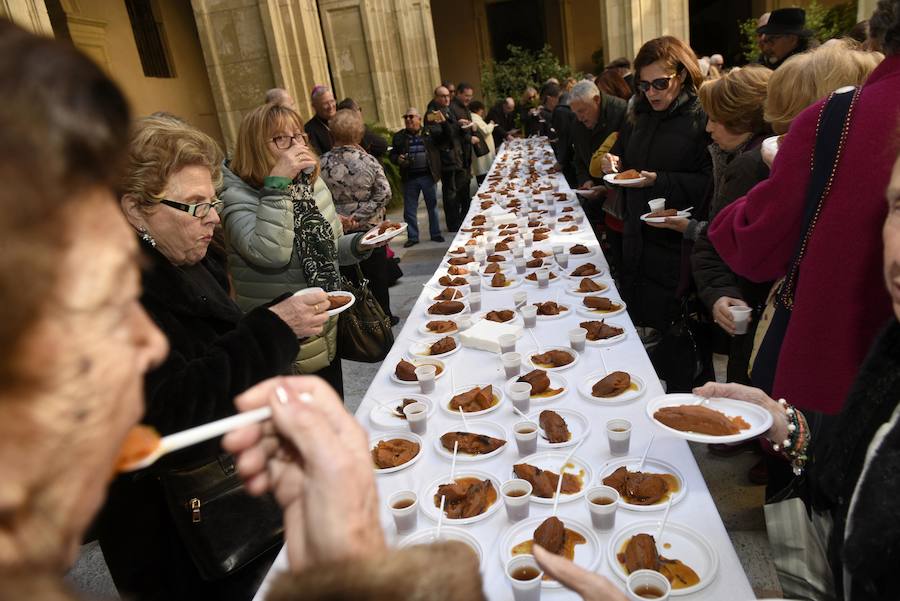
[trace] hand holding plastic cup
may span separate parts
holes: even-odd
[[[730,306],[728,308],[734,321],[735,327],[735,335],[741,335],[747,333],[752,313],[752,309],[750,307],[740,306]]]

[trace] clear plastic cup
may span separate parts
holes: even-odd
[[[570,255],[566,250],[557,254],[556,255],[556,260],[561,268],[566,268],[568,267]]]
[[[484,249],[477,249],[474,255],[475,262],[483,266],[486,263],[487,255]]]
[[[480,292],[481,288],[481,276],[477,274],[471,274],[466,278],[470,288],[470,293],[476,293]]]
[[[563,252],[565,251],[565,246],[560,244],[557,244],[552,246],[552,251],[554,255],[558,255]]]
[[[414,530],[417,524],[418,506],[417,494],[413,491],[409,490],[402,490],[392,494],[388,499],[388,504],[398,533],[405,533]]]
[[[436,367],[435,365],[423,365],[415,368],[415,374],[420,387],[421,394],[431,394],[435,389]]]
[[[506,508],[508,519],[513,522],[521,521],[529,516],[530,500],[533,489],[532,485],[528,481],[521,479],[512,479],[505,482],[501,485],[500,492]]]
[[[665,601],[669,599],[671,592],[671,585],[666,577],[653,570],[646,569],[642,570],[637,570],[629,575],[626,585],[626,590],[629,601],[644,601],[649,598],[655,599],[658,601]]]
[[[540,288],[549,288],[549,277],[550,273],[549,268],[543,267],[536,270],[536,276],[539,289]]]
[[[532,555],[515,555],[505,563],[505,574],[512,587],[514,601],[540,601],[542,582],[544,573],[537,564]]]
[[[516,348],[516,342],[517,340],[515,334],[504,334],[500,336],[499,335],[498,340],[501,354],[506,353],[515,352]]]
[[[586,340],[587,330],[579,327],[569,330],[568,334],[569,338],[570,347],[577,352],[584,352],[586,344]]]
[[[515,382],[509,385],[508,390],[511,402],[516,409],[526,415],[530,410],[531,391],[532,391],[531,385],[527,382]]]
[[[579,212],[575,214],[575,223],[579,225],[583,224],[584,218],[584,214],[580,212]]]
[[[589,488],[585,494],[585,499],[590,515],[593,527],[599,530],[612,530],[615,525],[615,519],[619,498],[619,494],[616,489],[609,486],[600,485]]]
[[[537,308],[533,305],[524,305],[520,310],[524,323],[524,327],[528,328],[532,328],[536,326],[536,322]]]
[[[729,310],[735,323],[735,332],[738,336],[747,333],[752,313],[752,309],[750,307],[738,306],[730,306]]]
[[[466,255],[469,259],[474,257],[474,253],[476,249],[475,245],[467,245],[463,248],[465,248]]]
[[[608,421],[606,425],[607,434],[610,453],[617,456],[621,455],[625,455],[629,452],[630,444],[630,436],[632,427],[631,422],[625,419],[614,419]]]
[[[523,234],[523,241],[525,246],[527,247],[531,247],[533,243],[533,234],[529,231],[528,231]]]
[[[508,379],[519,375],[521,371],[521,367],[522,357],[520,353],[514,352],[504,352],[501,356],[501,362],[503,366],[506,378]]]
[[[648,201],[647,203],[649,207],[651,212],[661,211],[665,209],[666,199],[664,198],[659,198]]]
[[[456,318],[457,327],[459,331],[464,331],[471,327],[473,324],[471,317],[467,315],[463,315],[463,316]]]
[[[537,448],[538,425],[533,422],[527,421],[523,421],[515,424],[513,428],[518,450],[520,456],[525,456],[530,455],[536,452]]]
[[[468,299],[469,307],[471,311],[476,312],[480,311],[482,303],[481,293],[473,291],[469,293]]]
[[[413,402],[403,408],[403,412],[406,417],[407,424],[412,432],[421,435],[426,434],[427,428],[428,408],[423,402]]]
[[[524,257],[521,256],[514,259],[515,268],[517,274],[524,274],[526,271],[526,261]]]
[[[514,293],[513,298],[515,308],[519,309],[524,306],[527,301],[527,293],[523,291],[518,292]]]

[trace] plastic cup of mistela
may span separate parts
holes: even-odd
[[[585,499],[594,529],[610,531],[614,528],[616,512],[618,507],[619,495],[618,491],[610,486],[602,485],[598,485],[588,489],[585,494]]]
[[[556,254],[556,260],[561,268],[567,268],[569,263],[569,259],[570,255],[566,250]]]
[[[501,354],[506,353],[514,352],[516,349],[516,335],[512,334],[504,334],[500,336],[499,335],[498,340]]]
[[[527,421],[523,421],[515,424],[513,428],[518,450],[520,456],[527,456],[536,452],[537,448],[538,425],[533,422]]]
[[[418,504],[417,495],[414,491],[408,490],[401,490],[391,495],[388,500],[388,505],[398,533],[404,533],[409,532],[415,529],[417,524]]]
[[[610,453],[613,455],[624,455],[629,452],[631,431],[632,427],[631,422],[625,419],[614,419],[608,421],[606,425],[607,434]]]
[[[737,306],[730,306],[729,309],[735,324],[735,334],[740,335],[747,333],[752,311],[751,307]]]
[[[414,372],[418,381],[421,393],[426,395],[431,393],[435,390],[436,366],[434,365],[423,365],[416,368]]]
[[[645,599],[652,598],[662,601],[668,600],[671,592],[671,585],[666,577],[656,571],[644,569],[633,572],[629,575],[626,584],[626,590],[627,596],[630,601],[645,601]]]
[[[470,288],[470,293],[476,293],[480,292],[481,288],[481,276],[477,274],[471,274],[466,278]]]
[[[512,479],[505,482],[501,485],[500,492],[506,508],[508,519],[513,522],[523,520],[529,516],[530,505],[530,501],[533,490],[532,486],[528,481],[521,479]]]
[[[421,435],[426,433],[427,427],[428,408],[424,403],[418,402],[408,404],[403,408],[403,412],[406,417],[407,424],[413,433]],[[434,384],[433,378],[430,383]],[[421,379],[420,386],[421,388]]]
[[[536,272],[537,283],[539,288],[545,288],[549,287],[549,280],[550,272],[548,268],[539,268]]]
[[[471,311],[476,312],[480,311],[482,302],[481,292],[471,291],[468,297],[468,301],[469,305]]]
[[[522,357],[520,353],[516,352],[504,352],[501,356],[501,362],[507,379],[520,375]]]
[[[539,601],[541,596],[541,590],[543,577],[544,573],[538,565],[532,555],[516,555],[507,561],[504,568],[506,576],[512,587],[514,601]],[[531,577],[526,580],[522,580],[515,575],[524,569],[529,570]]]
[[[569,337],[570,347],[577,352],[581,352],[585,351],[587,330],[579,327],[569,330],[568,335]]]
[[[665,209],[666,199],[664,198],[659,198],[648,201],[647,203],[649,207],[651,212],[661,211]]]
[[[521,308],[520,312],[523,318],[525,328],[531,328],[535,327],[536,323],[537,308],[533,305],[526,305]]]

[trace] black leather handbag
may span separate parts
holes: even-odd
[[[179,535],[201,576],[208,581],[218,580],[245,566],[275,546],[283,543],[284,528],[281,508],[270,494],[257,497],[247,493],[235,469],[233,456],[223,453],[215,460],[196,467],[166,470],[160,476],[167,503]]]
[[[474,134],[479,140],[477,144],[473,144],[473,150],[476,157],[481,157],[487,155],[490,151],[490,150],[486,142],[486,139],[484,135],[481,131],[476,130]]]
[[[391,349],[394,341],[390,318],[386,314],[369,289],[367,281],[357,263],[356,267],[357,285],[348,278],[343,278],[343,289],[352,292],[356,299],[355,304],[339,315],[338,328],[338,351],[341,358],[352,361],[372,363],[382,361]]]

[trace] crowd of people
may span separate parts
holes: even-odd
[[[764,445],[771,495],[796,483],[822,541],[830,599],[885,599],[899,596],[900,533],[892,512],[900,487],[900,41],[900,0],[880,0],[865,29],[866,41],[831,40],[815,48],[800,9],[778,9],[759,22],[761,64],[728,69],[716,56],[702,64],[687,44],[669,35],[645,42],[632,62],[617,59],[596,79],[544,83],[494,107],[473,100],[473,86],[441,84],[423,115],[411,106],[390,147],[366,128],[359,105],[318,85],[309,96],[316,115],[304,124],[289,93],[276,89],[244,116],[230,157],[210,137],[176,116],[160,113],[133,120],[123,94],[101,69],[69,45],[35,36],[0,20],[0,282],[6,312],[0,330],[0,452],[5,468],[0,490],[0,599],[73,599],[61,577],[89,528],[98,537],[119,593],[132,599],[250,599],[284,540],[291,569],[273,584],[268,599],[484,599],[477,560],[463,544],[447,542],[408,550],[386,550],[367,436],[343,406],[339,343],[326,294],[361,270],[389,315],[385,245],[364,243],[363,233],[383,220],[390,189],[379,158],[386,155],[401,168],[409,244],[419,240],[414,210],[424,196],[431,240],[441,240],[435,185],[440,182],[447,231],[456,232],[469,209],[472,180],[485,177],[492,152],[512,135],[547,135],[568,183],[585,191],[582,202],[605,246],[624,300],[669,389],[757,403],[774,417]],[[273,419],[170,455],[145,471],[115,475],[117,456],[128,431],[139,421],[166,435],[224,416],[268,406]],[[719,341],[697,329],[698,354],[714,345],[728,354],[728,384],[705,383],[712,372],[666,373],[668,341],[678,320],[709,321],[722,333]],[[207,507],[179,504],[179,491],[206,478],[241,511],[221,527],[187,535],[175,522],[186,510],[201,522]],[[615,584],[535,545],[534,556],[545,572],[589,601],[625,600]],[[657,197],[682,212],[653,224],[640,219]],[[604,175],[635,172],[633,184],[603,185]],[[751,309],[750,329],[739,335],[735,308]]]

